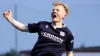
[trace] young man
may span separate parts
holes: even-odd
[[[3,13],[3,16],[16,28],[23,32],[38,33],[39,37],[38,36],[38,40],[33,49],[31,52],[30,56],[60,56],[66,51],[67,54],[65,55],[69,56],[73,56],[73,42],[74,38],[71,32],[63,23],[63,21],[66,16],[67,14],[68,16],[68,8],[64,3],[60,2],[54,2],[53,4],[54,6],[51,14],[52,22],[43,21],[37,22],[39,23],[34,23],[26,25],[23,24],[19,22],[12,18],[12,12],[10,10]]]

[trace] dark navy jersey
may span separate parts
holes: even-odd
[[[71,32],[67,27],[57,28],[54,27],[51,22],[41,21],[41,22],[30,24],[28,24],[28,29],[30,33],[38,33],[39,37],[38,36],[38,40],[35,45],[31,52],[31,56],[44,56],[48,55],[53,56],[61,56],[63,52],[64,53],[66,51],[72,51],[73,49],[73,40],[74,38]]]

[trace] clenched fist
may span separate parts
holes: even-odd
[[[12,12],[9,10],[5,12],[4,11],[3,15],[8,21],[12,16]]]

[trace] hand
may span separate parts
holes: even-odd
[[[12,16],[12,11],[9,10],[5,12],[4,11],[3,15],[8,21]]]

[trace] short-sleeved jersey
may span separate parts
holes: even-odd
[[[30,33],[38,33],[39,36],[37,41],[34,47],[31,52],[31,56],[45,56],[47,55],[54,56],[52,55],[56,56],[60,56],[66,51],[72,51],[73,49],[73,45],[74,41],[73,43],[74,38],[70,30],[66,27],[58,28],[54,28],[51,22],[43,21],[36,23],[28,24],[28,29]]]

